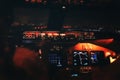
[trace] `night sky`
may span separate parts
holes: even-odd
[[[92,6],[90,5],[86,6],[82,6],[71,8],[68,6],[67,5],[65,10],[62,10],[62,7],[52,9],[48,7],[49,8],[41,8],[39,7],[35,8],[29,7],[31,8],[14,8],[14,22],[17,22],[25,24],[31,23],[38,24],[45,24],[49,26],[54,26],[71,25],[88,24],[99,24],[116,25],[120,25],[120,10],[119,12],[120,6],[118,5],[119,1],[115,0],[114,1],[112,0],[107,0],[99,2],[101,1],[99,0],[93,0],[97,3],[96,5],[98,6]],[[56,7],[55,5],[54,7]]]
[[[52,19],[53,21],[57,22],[57,19],[60,23],[60,20],[65,22],[62,23],[65,24],[70,25],[85,24],[119,24],[120,18],[120,12],[115,10],[114,11],[108,10],[104,11],[106,10],[86,9],[82,10],[84,9],[80,10],[82,9],[71,10],[73,9],[67,11],[63,14],[65,14],[64,18],[59,20],[59,17],[56,17],[54,20],[54,16],[59,15],[61,15],[61,12],[58,13],[60,14],[53,14]],[[21,23],[25,24],[30,23],[38,24],[42,23],[43,24],[47,24],[50,18],[50,9],[46,9],[32,8],[16,8],[18,9],[14,9],[14,20]]]
[[[49,11],[48,9],[32,8],[15,8],[14,11],[14,20],[15,22],[19,22],[23,24],[31,24],[29,23],[34,24],[38,24],[42,23],[43,24],[47,24],[48,21]]]
[[[116,10],[112,10],[104,9],[106,10],[96,9],[86,9],[82,10],[79,9],[71,11],[69,10],[67,13],[65,19],[65,23],[70,24],[74,24],[72,25],[77,24],[119,24],[120,22],[120,12]]]

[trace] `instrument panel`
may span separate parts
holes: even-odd
[[[75,72],[77,71],[79,73],[89,73],[93,71],[94,69],[94,67],[99,66],[103,66],[109,64],[110,64],[109,59],[105,57],[105,55],[104,51],[98,50],[100,51],[95,50],[97,51],[92,50],[90,51],[85,50],[87,51],[83,50],[84,51],[80,50],[72,50],[72,53],[68,52],[72,49],[68,47],[70,46],[53,46],[55,47],[51,47],[48,49],[45,48],[43,55],[47,56],[44,58],[48,60],[47,61],[50,67],[51,66],[52,66],[57,69],[65,69],[69,71],[69,70],[74,73]],[[72,73],[71,76],[74,76]]]
[[[77,78],[81,79],[81,75],[85,76],[83,75],[91,74],[94,70],[97,67],[104,66],[108,64],[110,64],[110,59],[105,56],[106,52],[102,48],[98,48],[101,50],[98,50],[96,46],[98,46],[99,45],[89,44],[89,40],[93,41],[97,39],[96,34],[95,32],[89,31],[72,31],[66,30],[68,31],[23,31],[22,36],[23,34],[22,38],[23,44],[26,45],[26,43],[35,43],[33,42],[37,43],[33,45],[38,46],[36,47],[40,48],[40,56],[39,54],[40,59],[44,60],[48,67],[50,73],[53,73],[53,77],[57,76],[58,77],[64,76],[63,79],[67,73],[68,78],[72,79]],[[80,43],[84,43],[82,44],[78,44]],[[95,47],[95,51],[94,49]],[[85,43],[85,46],[84,44]]]
[[[47,40],[47,39],[55,41],[58,40],[78,40],[91,39],[95,39],[95,35],[94,32],[87,32],[73,31],[59,32],[61,31],[24,31],[23,34],[23,39],[34,39],[32,40],[38,39],[43,40]]]

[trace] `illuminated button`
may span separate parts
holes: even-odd
[[[75,63],[77,60],[74,60]]]
[[[67,6],[62,6],[63,9],[67,8],[65,7]]]
[[[75,67],[77,64],[78,63],[74,63]]]
[[[54,36],[59,36],[59,34],[57,33],[53,33]]]
[[[65,36],[67,34],[61,33],[60,36]]]
[[[45,33],[41,33],[41,36],[45,36]]]
[[[69,70],[68,66],[66,69],[67,70]]]
[[[77,77],[78,75],[79,74],[75,73],[71,75],[73,77]]]
[[[41,59],[42,59],[42,56],[38,57]]]

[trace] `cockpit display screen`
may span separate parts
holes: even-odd
[[[82,65],[80,66],[85,66],[89,65],[89,56],[87,51],[74,51],[73,54],[73,65],[76,66]]]
[[[64,55],[66,54],[62,55],[64,54],[59,52],[53,51],[51,51],[48,55],[48,59],[49,65],[55,66],[58,67],[65,67],[67,59],[66,61],[66,59]]]

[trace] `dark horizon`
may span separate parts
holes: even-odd
[[[109,25],[120,25],[119,21],[120,17],[120,12],[116,10],[105,9],[101,10],[103,9],[93,9],[89,8],[85,9],[87,8],[82,9],[81,7],[81,9],[77,8],[73,9],[66,9],[66,11],[61,9],[54,9],[52,12],[51,9],[45,8],[44,9],[38,8],[17,8],[12,12],[14,12],[13,17],[14,15],[14,19],[13,22],[18,22],[24,24],[31,24],[29,23],[38,24],[45,24],[51,26],[57,26],[61,25],[59,26],[66,25],[78,25],[83,24],[81,25],[86,24],[94,24],[92,25],[96,24]],[[23,19],[24,18],[26,19]]]

